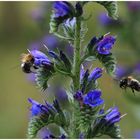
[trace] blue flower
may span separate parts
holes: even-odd
[[[83,102],[83,93],[81,91],[77,91],[74,95],[74,97],[76,100],[81,102],[82,100]]]
[[[33,50],[30,52],[31,54],[34,58],[34,64],[35,66],[39,66],[39,67],[43,65],[47,66],[51,66],[52,64],[48,57],[43,53],[37,50]]]
[[[55,139],[57,137],[53,136],[55,135],[50,134],[46,135],[43,139]]]
[[[119,112],[117,107],[113,107],[108,110],[109,113],[103,118],[106,121],[106,123],[108,123],[109,125],[114,124],[120,121],[121,118],[121,115],[120,112]],[[110,112],[109,111],[110,111]]]
[[[49,61],[48,57],[43,53],[37,50],[32,50],[31,53],[34,57],[34,58],[39,59],[44,59],[48,61]]]
[[[121,79],[122,77],[126,76],[129,70],[128,69],[124,67],[119,65],[120,66],[117,66],[115,73],[117,79]]]
[[[79,139],[84,139],[84,133],[80,133],[79,135]]]
[[[32,105],[31,109],[30,109],[32,116],[37,116],[43,113],[48,113],[48,111],[47,107],[30,98],[28,100]]]
[[[140,73],[140,62],[139,62],[135,64],[133,70],[133,72],[137,75],[139,75]]]
[[[104,103],[104,100],[100,98],[101,94],[101,91],[99,90],[92,90],[88,92],[84,98],[84,104],[85,104],[91,107],[95,107],[100,105]]]
[[[120,19],[116,20],[112,19],[108,16],[107,15],[106,13],[100,13],[100,15],[98,17],[99,22],[102,26],[109,27],[113,27],[111,28],[115,27],[119,27],[123,25],[123,21]]]
[[[52,105],[47,102],[45,102],[45,105],[41,104],[34,100],[30,98],[28,98],[28,101],[32,104],[32,108],[31,106],[30,110],[33,118],[33,116],[38,116],[44,114],[42,115],[47,115],[48,118],[48,115],[54,115],[56,112],[56,110],[53,105]]]
[[[63,103],[62,104],[67,102],[68,101],[68,97],[66,92],[63,88],[57,87],[55,90],[55,97],[58,101],[59,102]]]
[[[27,75],[27,80],[32,83],[34,84],[35,82],[35,74],[33,73],[31,73]]]
[[[99,41],[103,39],[103,36],[102,36],[98,38],[95,36],[90,40],[90,42],[89,42],[87,47],[90,54],[91,53],[92,53],[94,47]]]
[[[43,43],[47,45],[48,49],[51,49],[52,50],[60,46],[60,43],[57,37],[53,35],[45,35],[42,40]]]
[[[63,133],[60,137],[59,135],[59,139],[66,139],[66,137]]]
[[[140,139],[140,130],[136,130],[133,135],[133,138],[138,139]]]
[[[49,51],[48,53],[51,57],[59,60],[58,55],[53,51]]]
[[[42,139],[48,139],[55,138],[52,133],[47,127],[43,127],[38,133],[38,137]]]
[[[41,44],[40,41],[34,41],[30,43],[28,48],[31,50],[39,50],[41,48]]]
[[[76,21],[76,18],[75,17],[71,19],[67,19],[64,23],[65,26],[71,28],[73,28],[74,29]]]
[[[83,8],[84,4],[83,6],[81,2],[77,2],[75,6],[76,8],[77,13],[76,14],[77,16],[81,16],[83,13]]]
[[[108,25],[112,24],[113,20],[112,19],[108,17],[106,13],[101,13],[98,18],[99,18],[99,20],[100,24],[104,26],[108,26]]]
[[[72,46],[73,45],[67,44],[65,47],[65,51],[68,56],[71,57],[73,56],[74,50]]]
[[[116,40],[117,39],[113,36],[108,35],[106,36],[102,39],[102,40],[97,43],[97,48],[96,48],[98,52],[98,53],[106,55],[111,53],[110,52]]]
[[[140,10],[140,2],[138,1],[132,1],[130,2],[131,1],[127,2],[127,6],[129,10],[130,11],[135,12],[139,12]]]
[[[60,18],[71,17],[69,16],[73,14],[73,10],[72,6],[69,2],[63,1],[56,1],[56,3],[55,1],[53,5],[54,13],[54,18]]]
[[[93,70],[90,74],[88,78],[89,81],[94,80],[94,81],[102,76],[103,69],[102,71],[102,69],[97,67],[98,68],[93,69]]]

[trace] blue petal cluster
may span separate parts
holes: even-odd
[[[102,40],[97,43],[97,48],[96,48],[98,52],[98,53],[106,55],[110,54],[110,52],[116,40],[117,39],[113,36],[108,35],[106,36],[102,39]]]
[[[96,80],[102,76],[103,69],[97,67],[93,69],[91,73],[90,74],[88,69],[85,71],[83,67],[83,65],[80,70],[80,80],[81,92],[82,90],[83,94],[85,94],[85,92],[92,90],[90,89],[95,89],[97,86],[97,81]]]
[[[129,68],[124,67],[120,65],[118,65],[115,72],[115,75],[117,79],[120,79],[130,73],[131,73],[131,69],[130,71]]]
[[[55,135],[49,134],[47,135],[42,139],[66,139],[66,137],[63,133],[61,136],[57,137],[53,136]]]
[[[30,109],[32,116],[36,116],[40,115],[40,114],[45,112],[48,113],[48,112],[47,108],[43,105],[34,100],[30,98],[28,100],[32,105],[32,107]]]
[[[88,92],[84,98],[84,104],[85,104],[91,107],[95,107],[100,105],[104,103],[104,100],[100,98],[101,94],[101,91],[99,90],[92,90]]]
[[[69,2],[63,1],[56,1],[56,3],[55,1],[53,5],[54,13],[54,18],[59,18],[68,17],[73,14],[73,10],[71,4]]]
[[[140,129],[139,129],[135,131],[134,130],[133,137],[135,139],[140,139]]]
[[[111,108],[108,110],[109,113],[103,118],[110,125],[119,122],[121,118],[121,115],[117,107],[113,107],[113,108]],[[109,111],[110,111],[110,112]]]
[[[54,111],[55,113],[55,108],[54,110],[53,106],[46,102],[46,105],[43,105],[34,100],[30,98],[27,100],[32,104],[32,108],[31,106],[30,110],[33,118],[33,116],[38,116],[42,114],[46,114],[47,115],[48,114],[49,116],[50,111]]]
[[[129,11],[134,12],[139,12],[140,10],[140,2],[138,1],[129,1],[128,3],[127,1],[127,6],[129,10]]]
[[[75,95],[74,93],[74,97],[77,101],[81,102],[79,101],[83,101],[83,93],[81,91],[77,91]]]
[[[106,13],[101,13],[98,18],[99,18],[99,21],[102,26],[107,26],[111,24],[112,24],[113,20],[112,19],[108,17]]]
[[[43,53],[37,50],[33,50],[30,52],[31,54],[34,58],[34,64],[35,66],[39,66],[39,67],[43,65],[51,65],[52,64],[48,57]]]
[[[64,23],[65,26],[70,28],[71,29],[75,30],[73,29],[75,29],[76,18],[75,17],[71,19],[67,19]]]
[[[94,80],[94,81],[101,77],[102,75],[103,70],[102,69],[97,67],[98,68],[94,68],[92,72],[90,74],[88,78],[89,81]]]
[[[47,48],[53,50],[58,47],[60,47],[60,43],[58,38],[57,37],[53,35],[48,35],[48,34],[44,36],[42,40],[43,43],[46,44],[47,44]]]
[[[59,102],[64,103],[68,101],[68,97],[66,91],[62,88],[58,87],[56,88],[54,94],[55,92],[55,97],[58,101]]]
[[[77,16],[81,16],[83,13],[83,7],[81,3],[79,2],[77,2],[75,6],[76,8],[77,13],[76,14]]]

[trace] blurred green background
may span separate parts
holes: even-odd
[[[50,5],[51,6],[50,2],[0,2],[0,138],[26,138],[27,127],[28,123],[29,115],[29,103],[27,102],[27,98],[30,97],[38,101],[42,101],[43,94],[38,90],[34,84],[27,80],[27,75],[22,72],[20,66],[20,56],[22,53],[26,53],[26,50],[29,46],[29,44],[43,37],[47,33],[49,32],[49,19],[51,11]],[[113,79],[105,73],[99,81],[100,87],[103,92],[103,98],[105,99],[106,109],[113,105],[117,105],[122,113],[127,113],[127,116],[123,118],[120,123],[123,137],[126,138],[134,138],[134,131],[140,130],[140,93],[136,93],[136,97],[129,89],[126,94]],[[139,61],[140,56],[136,54],[133,47],[131,43],[127,42],[132,35],[137,38],[139,32],[139,37],[140,37],[138,20],[140,20],[140,16],[136,20],[130,20],[133,22],[137,22],[137,27],[134,34],[130,32],[128,34],[124,26],[121,28],[116,28],[115,26],[110,29],[109,26],[107,29],[101,26],[98,20],[98,16],[101,12],[105,12],[105,9],[101,6],[97,4],[88,4],[85,8],[85,16],[88,17],[92,13],[91,19],[87,22],[88,32],[84,43],[87,43],[93,35],[99,36],[108,32],[114,35],[117,35],[117,41],[115,47],[113,48],[113,52],[116,56],[119,64],[132,66],[132,65]],[[126,21],[130,19],[128,10],[126,2],[118,2],[119,10],[119,16],[122,20]],[[38,19],[34,19],[32,13],[37,9],[41,8],[45,6],[45,17],[44,24],[41,23],[41,28],[40,25],[40,20],[38,23]],[[102,66],[95,62],[95,66]],[[123,34],[127,34],[127,37],[121,35]],[[140,47],[140,42],[137,46]],[[130,24],[127,21],[126,24]]]

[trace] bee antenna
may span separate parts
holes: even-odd
[[[31,52],[28,48],[27,50],[31,55]]]
[[[44,44],[43,45],[47,50],[48,51],[49,51],[48,47]]]

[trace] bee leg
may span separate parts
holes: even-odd
[[[131,88],[132,91],[135,97],[135,93],[133,88]]]
[[[125,86],[124,88],[125,92],[127,92],[127,88]]]

